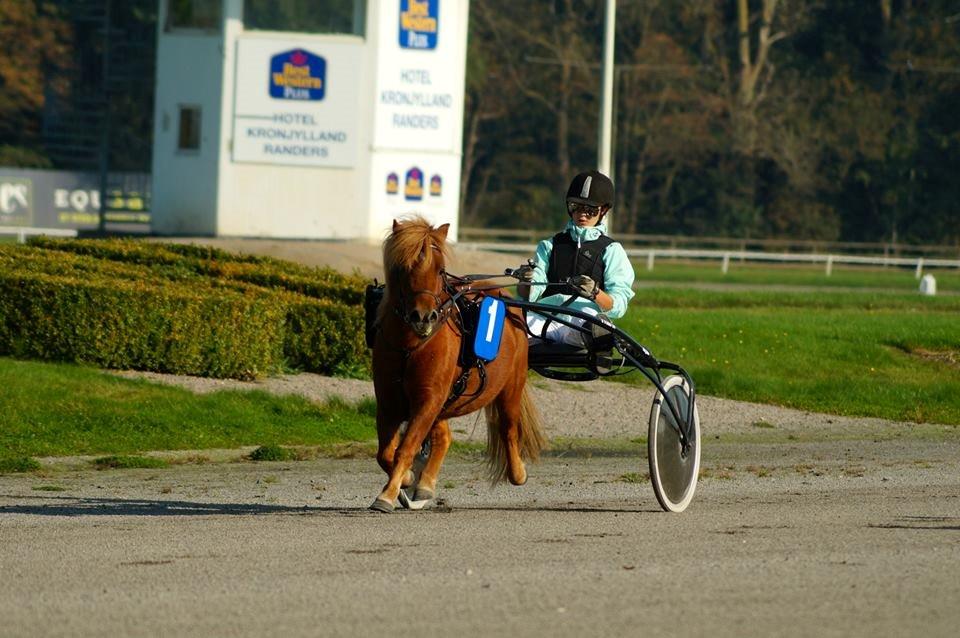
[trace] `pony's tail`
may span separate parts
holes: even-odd
[[[539,412],[530,397],[526,387],[524,387],[521,394],[518,430],[518,446],[521,458],[528,462],[538,462],[541,451],[547,446],[547,440],[543,433],[542,424]],[[508,477],[509,467],[509,454],[500,432],[503,416],[495,401],[485,406],[485,411],[488,428],[487,463],[489,479],[495,484]]]

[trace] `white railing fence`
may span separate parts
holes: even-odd
[[[69,237],[74,238],[78,236],[78,231],[75,229],[49,228],[23,227],[14,227],[0,226],[0,235],[16,235],[18,243],[25,243],[28,236],[37,235],[45,235],[61,237]]]
[[[904,267],[913,268],[917,279],[921,279],[924,268],[960,268],[960,260],[915,257],[867,256],[859,255],[778,253],[755,251],[732,251],[665,248],[625,248],[627,255],[635,260],[646,260],[647,271],[654,270],[657,258],[672,258],[692,260],[719,260],[722,273],[728,273],[730,260],[764,262],[823,264],[827,276],[831,276],[834,264],[842,264],[889,267]],[[481,250],[533,256],[537,244],[512,244],[501,242],[465,242],[457,244],[459,250]]]
[[[617,232],[614,237],[626,248],[688,249],[695,250],[699,249],[738,252],[806,253],[844,255],[882,255],[886,257],[914,257],[960,259],[960,244],[947,245],[911,244],[896,242],[849,242],[818,240],[744,238],[621,233]],[[457,234],[461,242],[486,242],[530,243],[553,234],[552,230],[460,227]]]

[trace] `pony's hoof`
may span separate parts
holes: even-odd
[[[436,495],[434,490],[429,488],[421,487],[417,487],[414,494],[414,501],[430,501],[435,499]]]
[[[375,511],[386,513],[393,513],[395,509],[395,506],[387,500],[377,497],[371,505],[369,509]]]
[[[431,503],[433,498],[432,491],[429,491],[431,495],[429,498],[422,498],[422,490],[418,489],[415,493],[413,499],[407,496],[406,491],[401,489],[398,496],[398,503],[404,508],[411,510],[421,510]]]
[[[515,486],[520,486],[524,485],[527,481],[528,476],[525,470],[521,470],[517,475],[510,474],[509,479],[510,483]]]

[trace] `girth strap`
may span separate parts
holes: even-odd
[[[464,397],[475,397],[480,395],[485,388],[486,382],[486,377],[485,366],[483,360],[477,358],[476,365],[478,371],[480,384],[477,390],[469,394],[464,394],[466,390],[470,375],[472,371],[471,367],[466,366],[451,388],[451,392],[444,404],[441,410],[445,410],[447,407],[458,399]]]

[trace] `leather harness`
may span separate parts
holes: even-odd
[[[412,291],[412,296],[425,295],[434,297],[438,328],[425,337],[420,337],[420,342],[412,348],[391,348],[401,354],[402,364],[398,381],[403,379],[408,358],[427,343],[453,317],[455,329],[460,333],[460,349],[457,363],[463,370],[453,383],[449,394],[442,407],[441,412],[459,398],[479,396],[485,388],[487,378],[484,361],[474,354],[472,344],[479,318],[480,301],[468,298],[467,294],[474,291],[470,286],[476,279],[493,277],[489,275],[477,275],[470,277],[460,277],[441,271],[439,275],[442,281],[441,292],[437,294],[427,290]],[[367,346],[372,347],[376,334],[381,333],[381,326],[375,321],[376,309],[385,293],[385,285],[375,283],[367,287],[365,298],[365,315],[367,322]],[[391,309],[403,322],[409,324],[405,300],[402,296],[400,301]],[[480,384],[476,391],[466,394],[467,385],[473,370],[477,368]],[[440,300],[445,293],[448,299]]]

